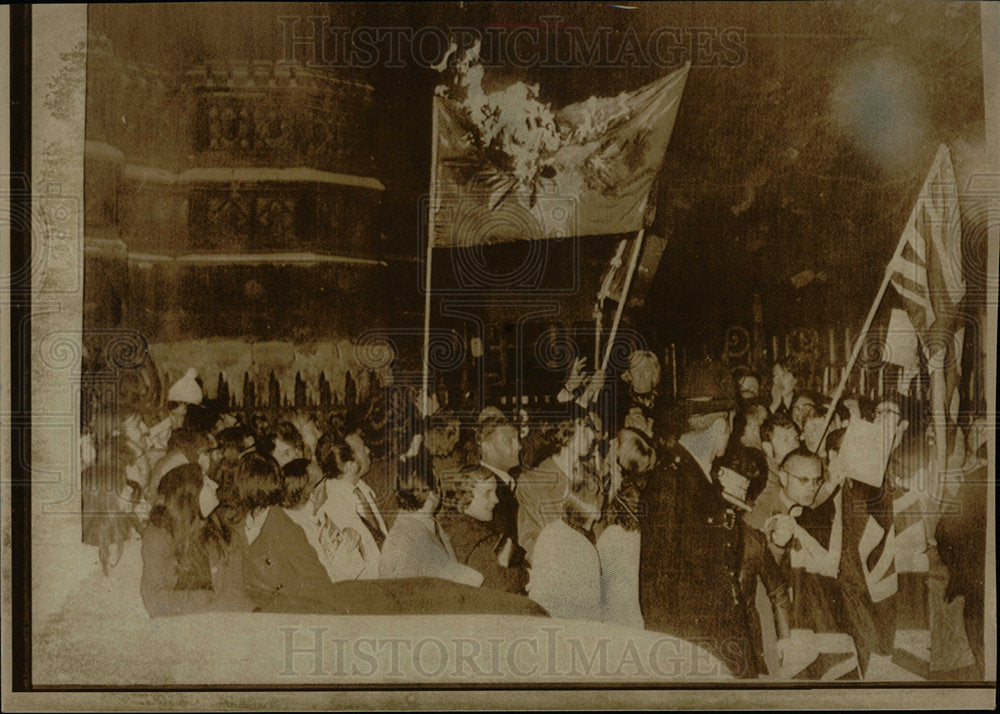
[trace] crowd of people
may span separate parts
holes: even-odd
[[[290,408],[276,415],[207,408],[193,369],[169,389],[164,417],[152,424],[135,412],[98,434],[84,464],[90,469],[114,469],[142,544],[142,598],[151,617],[219,610],[372,614],[459,612],[469,592],[490,593],[486,611],[541,614],[642,628],[693,640],[713,653],[738,677],[892,678],[899,673],[899,633],[925,632],[934,651],[929,612],[961,597],[971,663],[950,658],[982,676],[987,431],[977,421],[956,432],[949,464],[936,464],[933,434],[919,405],[899,394],[875,402],[855,395],[838,402],[800,388],[801,368],[793,359],[777,360],[767,375],[709,360],[688,365],[675,400],[659,395],[660,365],[654,353],[637,349],[620,379],[586,373],[584,360],[576,360],[552,407],[543,414],[508,413],[490,404],[473,412],[439,407],[426,393],[388,389],[357,409],[319,413]],[[840,453],[851,422],[877,426],[888,441],[889,460],[880,486],[853,473],[855,459]],[[927,585],[937,566],[947,577],[943,593]],[[923,675],[934,678],[936,653],[931,651]]]

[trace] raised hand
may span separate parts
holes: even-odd
[[[586,387],[582,396],[578,403],[585,406],[596,400],[597,397],[603,388],[606,380],[606,373],[602,371],[594,373],[587,382]]]
[[[787,547],[794,533],[796,523],[792,516],[784,514],[777,514],[770,518],[765,525],[765,530],[770,533],[771,542],[775,545],[781,548]]]

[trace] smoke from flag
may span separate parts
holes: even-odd
[[[648,225],[652,218],[654,187],[670,138],[690,65],[686,66],[637,90],[569,105],[554,113],[536,99],[533,88],[520,84],[487,96],[475,85],[476,92],[462,102],[439,93],[435,98],[434,202],[430,217],[435,246],[451,247],[508,241],[633,232]]]

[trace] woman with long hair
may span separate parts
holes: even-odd
[[[223,548],[209,542],[199,507],[199,498],[203,485],[203,474],[198,464],[184,464],[169,471],[160,481],[149,524],[144,533],[142,547],[143,568],[141,591],[144,604],[151,617],[155,617],[215,611],[249,611],[255,608],[244,593],[242,571],[242,552],[240,548]]]
[[[283,487],[280,469],[272,458],[256,452],[252,452],[242,455],[232,472],[220,486],[217,492],[219,504],[209,518],[205,528],[206,540],[223,549],[235,544],[249,545],[256,539],[265,521],[270,507],[280,504],[283,496]],[[242,537],[237,539],[238,530],[242,530]]]
[[[134,531],[141,532],[141,511],[138,507],[141,501],[141,484],[148,475],[149,470],[144,458],[130,447],[125,437],[116,434],[103,441],[94,451],[94,460],[86,466],[81,476],[82,486],[83,543],[98,547],[99,558],[105,576],[120,560],[126,543]]]

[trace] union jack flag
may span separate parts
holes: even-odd
[[[957,416],[958,383],[961,373],[961,354],[964,329],[958,326],[958,311],[966,291],[961,254],[961,218],[957,187],[949,150],[945,145],[941,145],[907,222],[902,236],[903,248],[889,264],[890,280],[903,302],[931,369],[944,369],[946,389],[945,403],[952,418]]]

